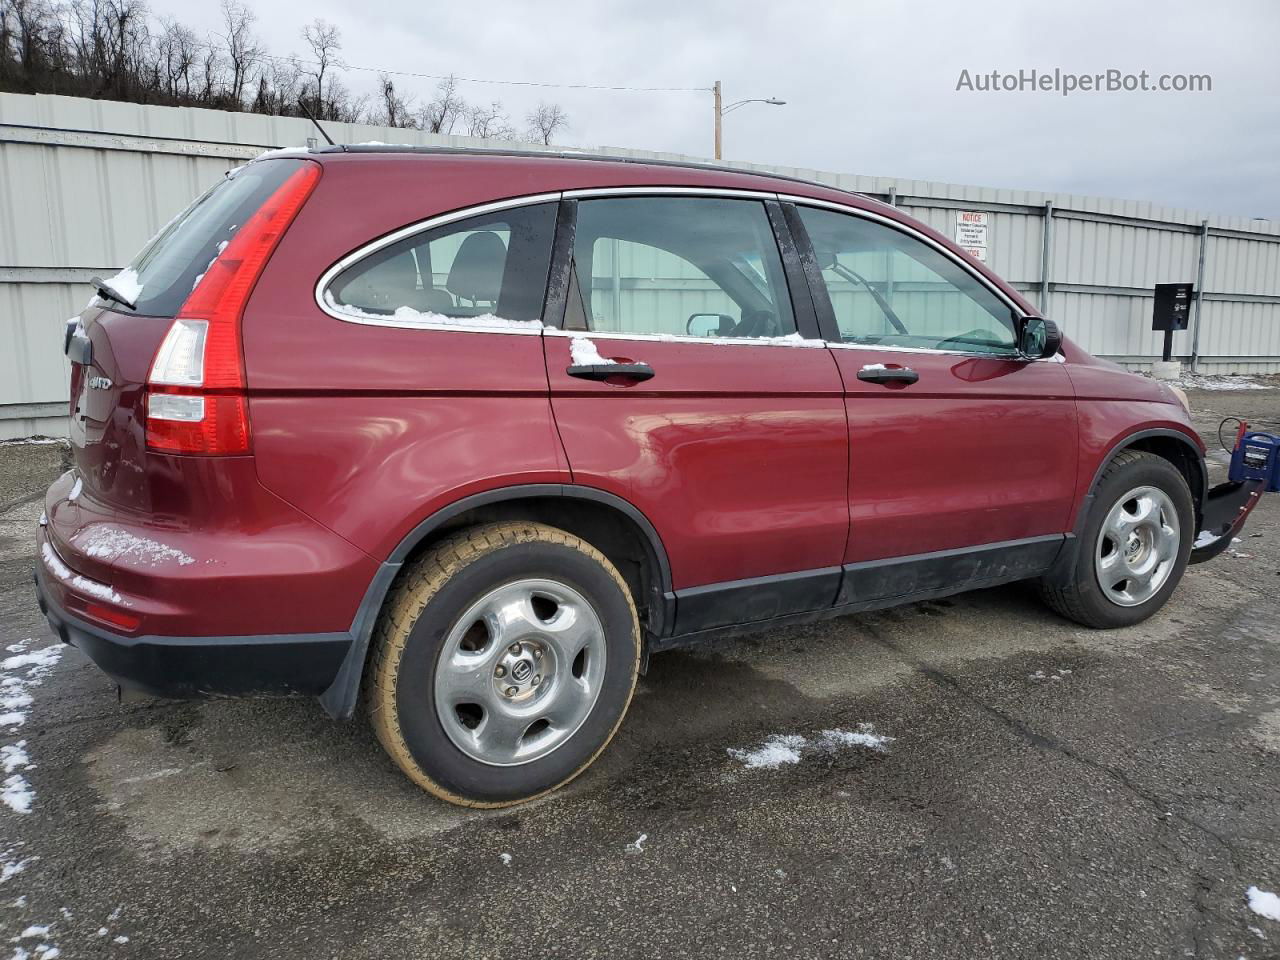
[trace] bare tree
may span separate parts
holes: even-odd
[[[200,86],[198,98],[203,104],[213,104],[217,98],[221,89],[224,85],[224,60],[219,50],[212,44],[203,45],[198,65],[200,73],[198,79]]]
[[[391,127],[414,127],[418,125],[415,118],[412,97],[406,98],[399,95],[393,82],[385,73],[379,76],[380,86],[378,101],[379,107],[371,113],[370,122]]]
[[[24,89],[36,90],[43,79],[57,75],[62,57],[64,34],[63,24],[47,0],[9,0],[0,3],[0,79]]]
[[[252,105],[253,112],[276,115],[297,115],[297,102],[302,92],[303,76],[301,67],[297,61],[291,58],[272,58],[259,73],[258,89]]]
[[[428,132],[448,135],[452,133],[457,122],[467,110],[467,105],[458,92],[458,80],[452,75],[438,83],[435,98],[423,109],[421,121],[422,128]]]
[[[372,122],[445,134],[463,131],[476,137],[515,139],[518,133],[500,103],[467,104],[456,77],[442,79],[425,105],[389,75],[382,75],[375,96],[356,96],[343,84],[340,30],[319,18],[301,31],[309,55],[304,58],[270,56],[252,30],[257,18],[246,0],[221,0],[222,27],[208,39],[199,39],[190,27],[171,17],[151,17],[145,0],[0,0],[0,90],[33,93],[56,93],[144,103],[154,102],[294,116],[302,99],[319,119],[343,122]],[[546,144],[567,126],[567,115],[559,105],[542,103],[528,117],[528,138]]]
[[[464,116],[468,127],[467,134],[474,137],[513,140],[517,138],[517,134],[500,102],[494,101],[487,105],[475,105],[467,108]]]
[[[530,141],[549,145],[557,132],[569,126],[567,112],[558,104],[549,104],[542,101],[535,110],[528,114],[526,119],[529,126],[527,137]]]
[[[192,30],[171,18],[161,18],[159,32],[155,38],[156,56],[165,92],[171,100],[179,101],[191,98],[192,74],[198,58],[198,42]]]
[[[252,33],[252,25],[257,19],[255,14],[239,0],[222,0],[221,8],[225,33],[221,35],[231,73],[227,93],[233,104],[238,107],[242,104],[244,91],[251,71],[265,52]]]
[[[338,119],[335,117],[328,117],[325,108],[324,87],[325,75],[329,68],[337,64],[342,45],[339,28],[318,17],[303,29],[302,37],[311,49],[315,64],[312,75],[315,82],[315,111],[318,116],[330,119]]]

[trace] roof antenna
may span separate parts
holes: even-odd
[[[301,96],[298,101],[299,107],[303,113],[314,125],[330,146],[338,146],[336,144],[307,107]],[[345,146],[340,148],[345,152]]]

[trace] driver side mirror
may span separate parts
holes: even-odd
[[[1042,359],[1052,357],[1059,352],[1062,342],[1061,332],[1055,322],[1041,317],[1030,316],[1021,318],[1019,325],[1018,351],[1025,359]]]
[[[686,328],[689,335],[699,337],[726,337],[731,335],[735,326],[735,321],[731,316],[715,313],[694,313],[687,319]]]

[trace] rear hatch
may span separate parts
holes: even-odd
[[[172,221],[91,300],[67,334],[68,354],[72,361],[70,434],[79,496],[105,510],[152,514],[155,480],[178,473],[174,455],[243,455],[249,452],[242,358],[240,354],[239,315],[270,251],[319,176],[319,166],[303,159],[281,158],[255,162],[233,171]],[[204,448],[192,431],[202,427],[206,436]],[[244,430],[239,439],[227,431]]]

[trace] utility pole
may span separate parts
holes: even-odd
[[[714,156],[716,160],[722,159],[722,120],[724,115],[748,104],[759,103],[775,106],[785,105],[785,101],[773,97],[765,99],[759,98],[750,98],[736,101],[727,105],[722,104],[722,82],[717,80],[712,87],[714,116]]]
[[[713,87],[714,105],[715,116],[714,121],[714,157],[717,161],[722,158],[722,81],[716,80]]]

